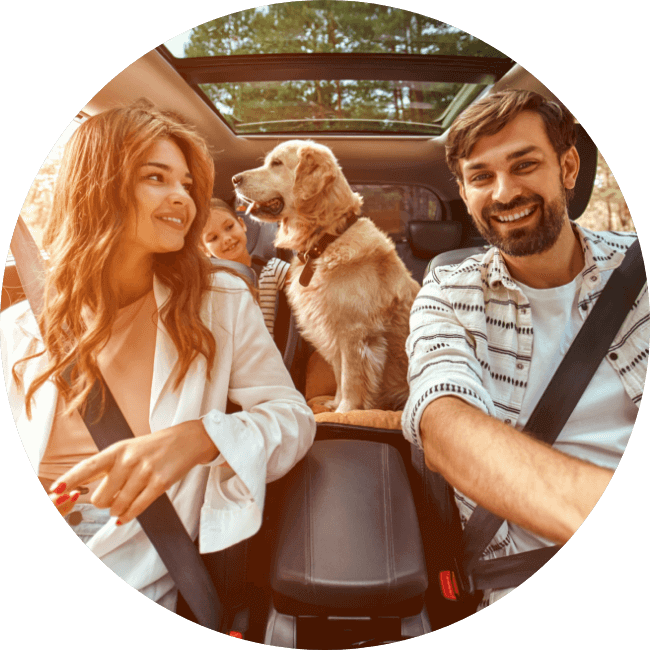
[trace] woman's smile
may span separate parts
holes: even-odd
[[[180,213],[169,213],[171,214],[159,215],[156,218],[162,221],[173,228],[179,230],[184,231],[186,227],[185,220],[184,216]]]
[[[155,142],[139,170],[139,177],[135,186],[136,207],[134,216],[127,226],[124,239],[131,245],[131,249],[147,254],[174,252],[183,248],[186,235],[192,224],[196,214],[196,207],[191,194],[193,180],[181,149],[171,140],[163,139]]]

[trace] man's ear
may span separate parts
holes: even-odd
[[[580,160],[579,155],[575,146],[573,146],[562,155],[560,160],[562,181],[565,189],[572,189],[575,187],[580,167]]]

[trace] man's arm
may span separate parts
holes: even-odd
[[[429,468],[442,474],[449,483],[488,510],[550,540],[560,543],[565,543],[583,522],[605,490],[614,472],[564,454],[497,420],[459,398],[444,396],[433,401],[424,410],[420,423],[420,433],[426,461]]]

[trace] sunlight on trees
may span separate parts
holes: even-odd
[[[583,226],[595,230],[635,231],[631,215],[622,193],[609,167],[599,152],[598,157],[598,165],[594,187],[589,204],[585,212],[576,222]]]

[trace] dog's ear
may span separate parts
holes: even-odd
[[[305,144],[298,149],[297,153],[299,161],[295,174],[293,191],[296,208],[301,214],[312,214],[317,211],[317,205],[323,203],[323,195],[334,182],[341,173],[334,157],[330,152]]]

